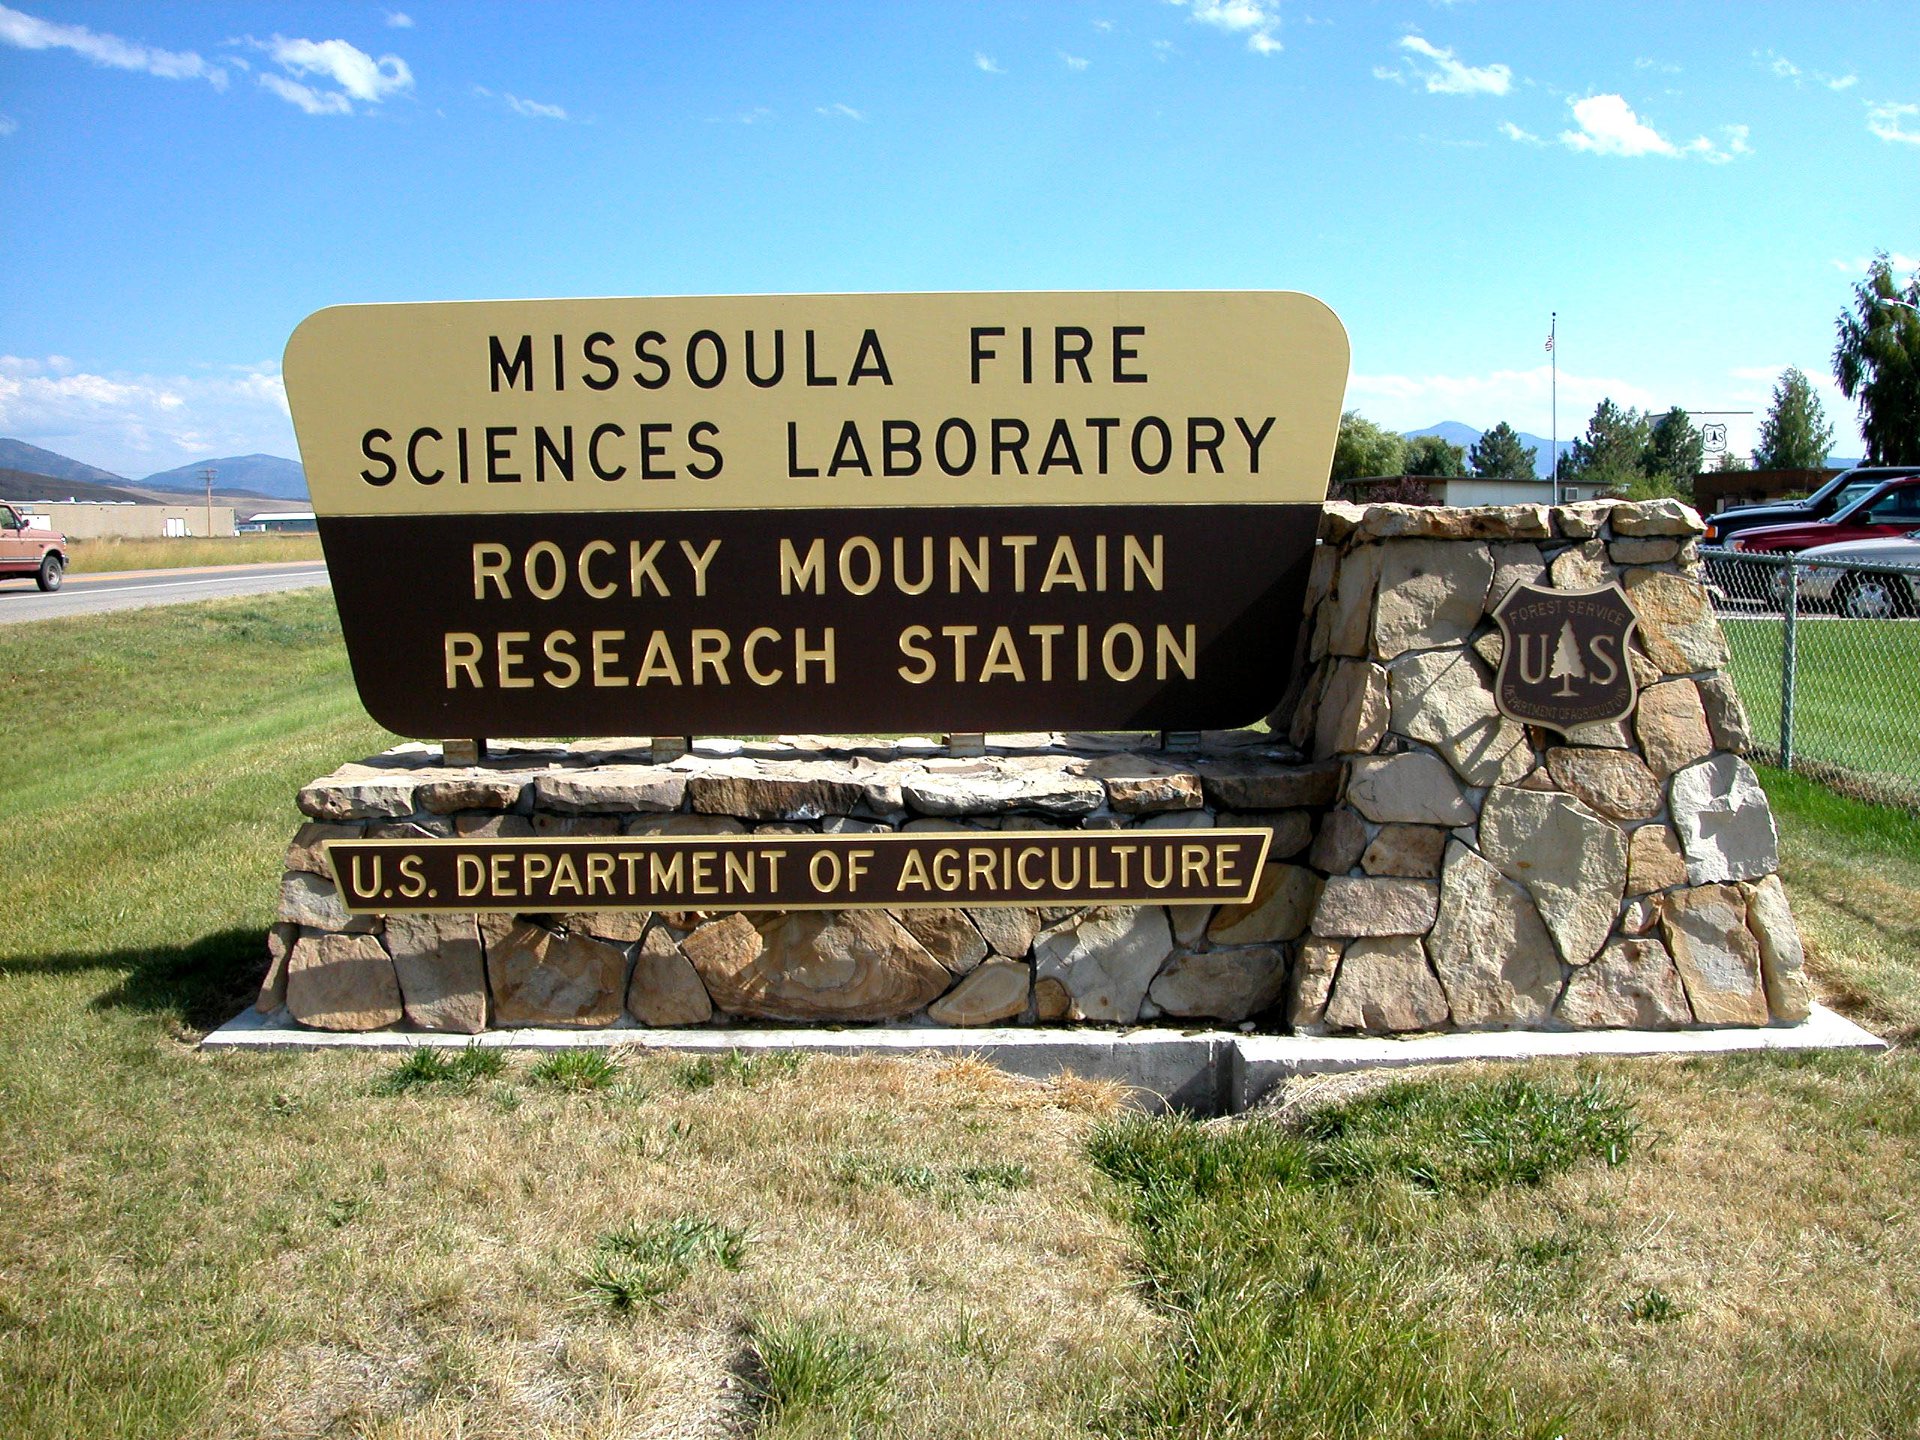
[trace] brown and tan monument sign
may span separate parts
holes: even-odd
[[[1105,292],[573,300],[338,307],[305,320],[285,353],[286,384],[357,684],[373,718],[408,736],[704,734],[769,730],[1218,729],[1258,719],[1284,691],[1346,378],[1348,343],[1334,314],[1304,294]]]

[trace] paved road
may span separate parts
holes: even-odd
[[[61,591],[42,594],[31,579],[0,581],[0,624],[104,612],[225,597],[259,594],[328,584],[328,574],[323,562],[243,565],[88,575],[68,575]]]

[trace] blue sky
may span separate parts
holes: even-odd
[[[1840,454],[1859,453],[1851,411],[1830,387],[1834,320],[1875,249],[1891,251],[1904,279],[1920,254],[1920,13],[1909,0],[1882,5],[1090,0],[997,4],[121,4],[20,0],[0,9],[0,431],[135,477],[212,454],[296,453],[277,373],[285,338],[310,311],[332,303],[564,295],[1000,289],[1292,288],[1318,295],[1341,315],[1354,345],[1347,404],[1397,429],[1453,419],[1549,432],[1547,317],[1560,312],[1560,435],[1575,434],[1602,395],[1642,407],[1756,411],[1731,423],[1735,446],[1749,446],[1778,371],[1796,364],[1822,385]]]

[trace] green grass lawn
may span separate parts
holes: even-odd
[[[1870,621],[1816,615],[1802,617],[1798,625],[1794,731],[1796,764],[1865,796],[1920,808],[1920,622]],[[1722,621],[1732,653],[1732,673],[1753,725],[1756,743],[1777,755],[1780,737],[1783,620],[1723,616]]]
[[[1912,1436],[1920,1426],[1920,1065],[1908,1056],[1529,1065],[1295,1086],[1278,1110],[1225,1123],[1122,1114],[1111,1086],[1014,1081],[974,1061],[385,1058],[358,1053],[203,1054],[191,1042],[241,1007],[257,979],[299,785],[388,741],[357,707],[327,595],[300,593],[2,630],[0,878],[0,1436],[36,1437],[705,1435],[1099,1437]],[[1823,993],[1895,1035],[1920,1034],[1920,821],[1767,773],[1785,837],[1784,865]]]

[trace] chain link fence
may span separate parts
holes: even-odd
[[[1920,563],[1894,564],[1703,549],[1707,579],[1731,653],[1734,680],[1750,716],[1756,760],[1804,773],[1848,795],[1920,811]]]

